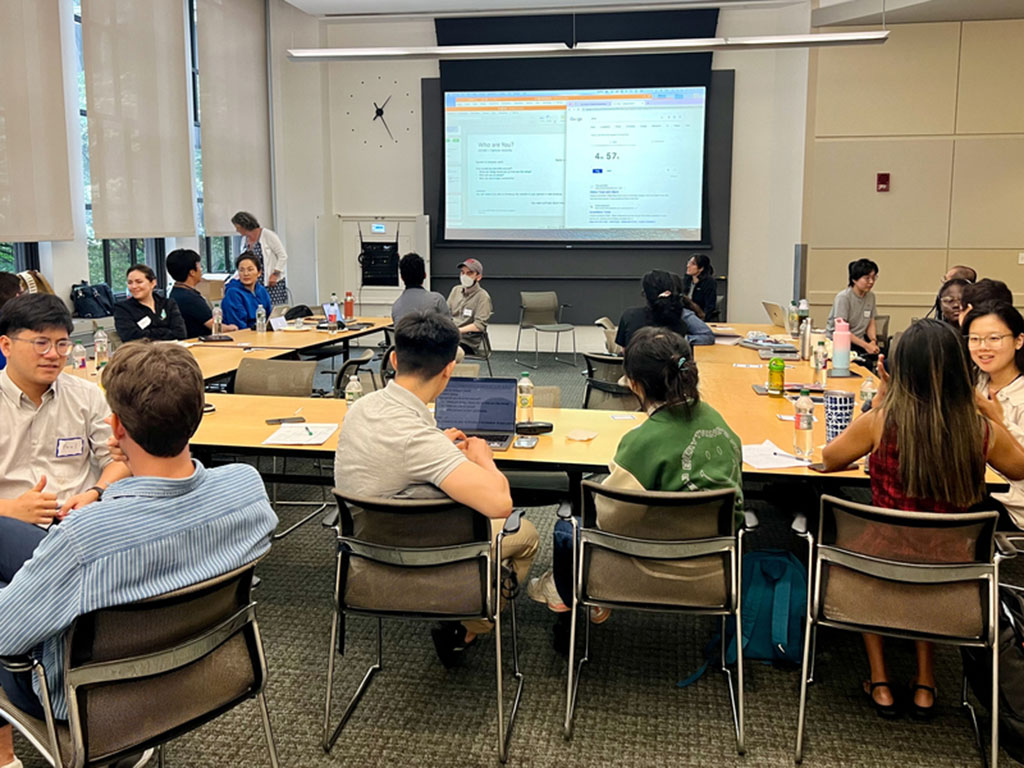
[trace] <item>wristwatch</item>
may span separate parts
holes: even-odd
[[[97,485],[95,485],[87,489],[87,491],[95,491],[97,494],[97,501],[101,500],[105,489]]]

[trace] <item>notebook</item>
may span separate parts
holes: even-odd
[[[508,450],[515,436],[517,393],[517,380],[513,378],[469,378],[453,377],[435,402],[435,419],[440,429],[456,428],[461,430],[468,436],[481,437],[495,452]]]

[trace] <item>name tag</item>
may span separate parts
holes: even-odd
[[[78,456],[84,454],[85,440],[82,436],[72,438],[58,438],[56,449],[56,457],[60,458]]]
[[[151,319],[148,315],[137,321],[137,324],[140,329],[144,329],[148,328],[151,324]]]
[[[469,308],[465,308],[462,313],[463,317],[472,317],[473,313],[471,309]]]
[[[870,318],[871,316],[871,311],[869,310],[864,310],[863,313],[865,318]]]

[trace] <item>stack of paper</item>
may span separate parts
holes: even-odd
[[[776,469],[807,466],[812,462],[808,460],[796,457],[782,450],[770,440],[766,440],[762,444],[754,445],[742,445],[743,462],[756,469]]]
[[[335,423],[292,423],[282,425],[269,437],[262,442],[266,445],[321,445],[326,442],[337,429],[339,425]]]

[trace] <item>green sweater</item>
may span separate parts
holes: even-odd
[[[705,402],[699,402],[688,420],[680,407],[662,408],[656,411],[642,424],[625,435],[620,442],[605,485],[622,489],[666,491],[673,492],[736,489],[735,511],[738,523],[743,521],[742,477],[741,472],[742,457],[740,440],[717,411]],[[621,504],[599,497],[597,506],[599,527],[606,530],[620,529],[635,522],[638,510],[635,505]]]

